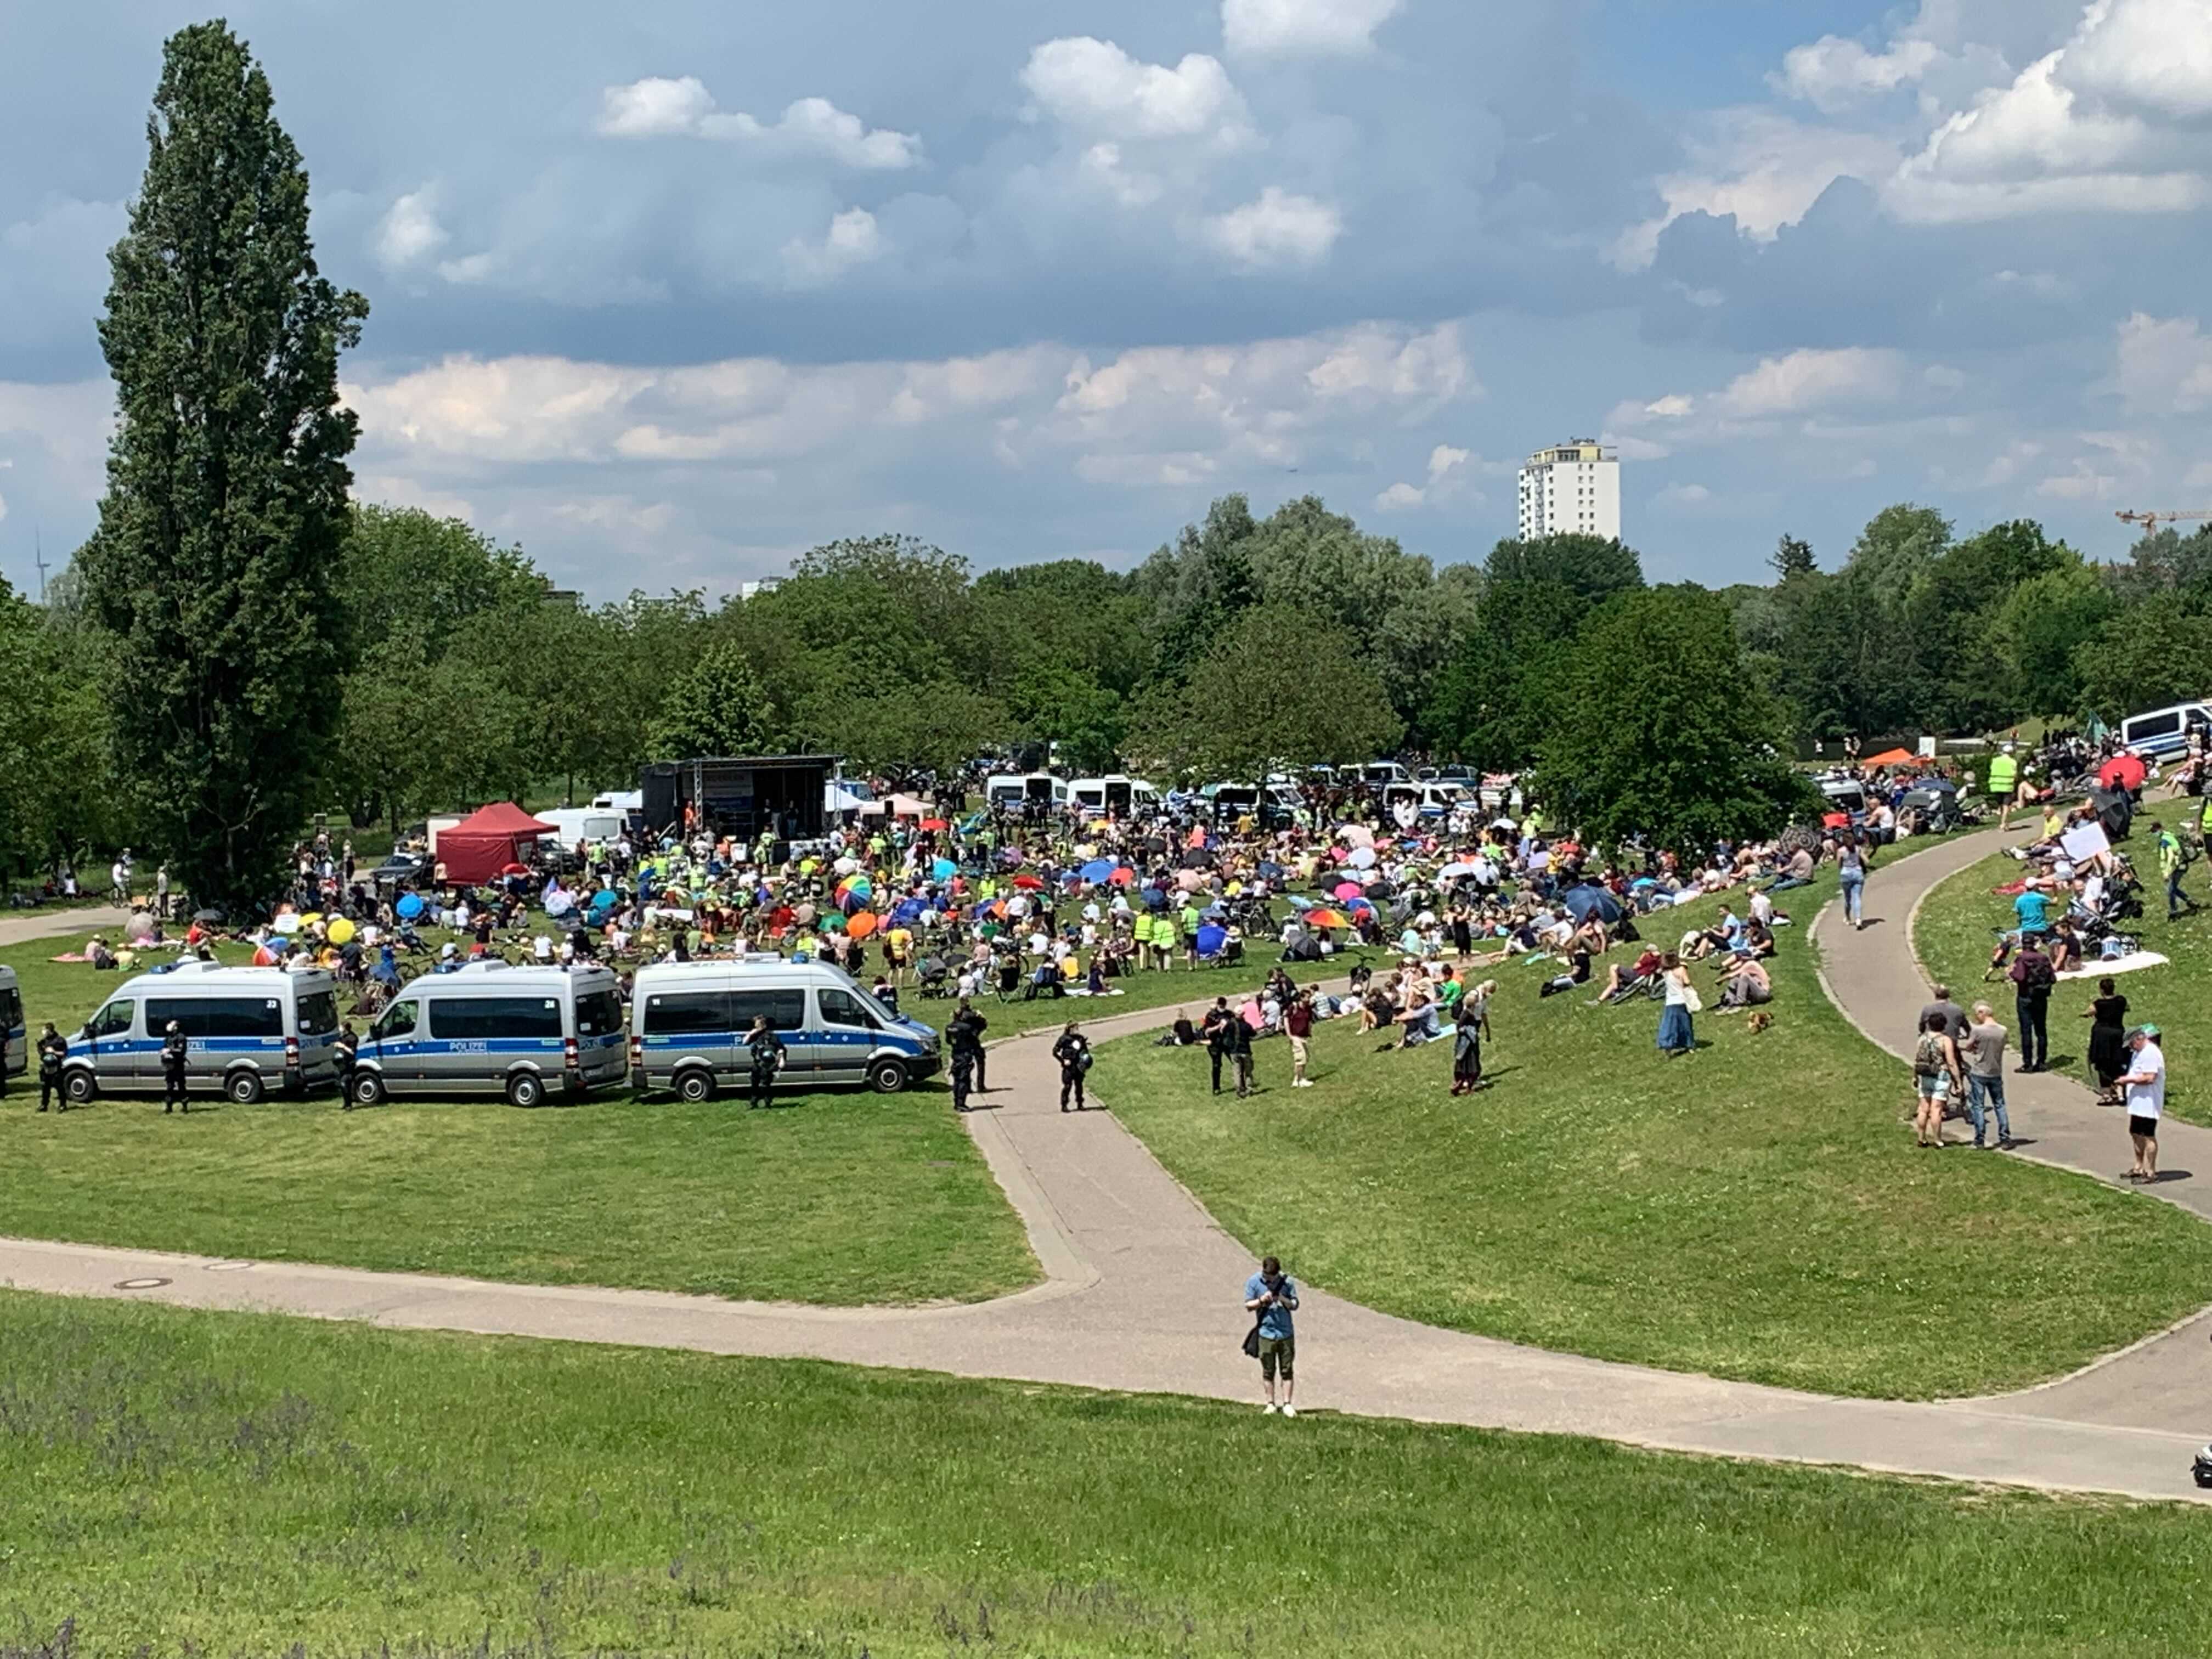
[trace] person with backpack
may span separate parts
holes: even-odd
[[[1092,1059],[1089,1042],[1080,1034],[1078,1023],[1068,1023],[1051,1052],[1060,1068],[1060,1110],[1064,1112],[1085,1110],[1085,1083]]]
[[[1267,1396],[1263,1410],[1293,1419],[1297,1414],[1293,1402],[1295,1340],[1293,1315],[1299,1304],[1296,1283],[1283,1273],[1278,1257],[1267,1255],[1245,1285],[1244,1308],[1255,1316],[1255,1323],[1245,1340],[1245,1352],[1260,1362]],[[1276,1384],[1279,1372],[1282,1386],[1281,1403],[1278,1406]]]
[[[1914,1122],[1917,1144],[1921,1147],[1942,1146],[1945,1109],[1949,1101],[1963,1091],[1963,1069],[1959,1046],[1950,1034],[1942,1013],[1931,1012],[1923,1016],[1921,1031],[1916,1041],[1912,1060],[1917,1102]]]
[[[2183,891],[2182,884],[2191,860],[2187,850],[2178,834],[2156,819],[2150,825],[2156,832],[2155,843],[2160,873],[2165,878],[2169,923],[2201,908]]]
[[[1237,1098],[1246,1098],[1254,1090],[1254,1064],[1251,1025],[1243,1016],[1231,1012],[1221,1025],[1220,1033],[1224,1050],[1233,1064]]]
[[[2022,1063],[2018,1069],[2022,1074],[2045,1071],[2048,1055],[2047,1012],[2050,998],[2056,983],[2056,973],[2038,935],[2027,934],[2008,973],[2015,988]]]

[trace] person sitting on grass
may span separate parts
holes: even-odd
[[[1660,969],[1661,957],[1656,949],[1648,945],[1632,963],[1615,962],[1609,966],[1607,981],[1599,1000],[1602,1004],[1620,1000],[1647,986]]]
[[[1772,982],[1766,969],[1755,954],[1738,957],[1723,988],[1717,1012],[1731,1012],[1764,1005],[1772,1000]]]

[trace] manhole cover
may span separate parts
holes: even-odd
[[[163,1277],[141,1277],[118,1281],[114,1287],[128,1291],[150,1290],[167,1286],[173,1282],[170,1279]]]
[[[224,1261],[206,1264],[204,1270],[211,1272],[229,1272],[246,1270],[255,1265],[251,1261]]]

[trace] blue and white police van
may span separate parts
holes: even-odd
[[[610,969],[595,965],[516,967],[495,959],[470,963],[450,973],[432,971],[404,985],[359,1045],[349,1092],[358,1104],[375,1104],[387,1097],[501,1096],[518,1107],[537,1107],[550,1093],[574,1098],[622,1080],[625,1071],[623,1027],[617,981]]]
[[[941,1064],[938,1033],[921,1022],[893,1013],[842,969],[826,963],[757,954],[740,960],[648,965],[635,975],[630,1026],[631,1081],[640,1091],[672,1091],[687,1102],[706,1101],[724,1086],[742,1087],[750,1078],[746,1038],[757,1018],[765,1015],[785,1044],[786,1061],[775,1086],[786,1091],[859,1084],[890,1094],[933,1073]]]
[[[161,1053],[172,1021],[188,1040],[187,1093],[219,1092],[240,1105],[257,1103],[271,1092],[307,1093],[334,1081],[337,1075],[337,1041],[340,1023],[337,980],[327,970],[234,967],[190,958],[124,981],[69,1042],[62,1080],[65,1097],[72,1104],[86,1103],[101,1093],[160,1093],[165,1085]]]

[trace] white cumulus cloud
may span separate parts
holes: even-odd
[[[435,253],[450,238],[437,217],[435,185],[426,185],[421,189],[398,198],[379,223],[374,251],[380,264],[388,271],[404,270]]]
[[[1334,205],[1269,185],[1255,201],[1206,220],[1203,236],[1209,244],[1237,263],[1246,267],[1316,264],[1325,258],[1344,229],[1340,214]]]
[[[683,137],[738,143],[773,153],[822,156],[846,167],[866,170],[897,170],[918,166],[923,156],[919,137],[890,130],[869,128],[861,118],[817,96],[796,100],[771,124],[744,112],[720,112],[709,90],[694,76],[676,79],[652,77],[605,89],[597,131],[604,137],[629,139]]]
[[[1774,80],[1781,89],[1828,112],[1840,111],[1870,96],[1888,93],[1918,80],[1942,55],[1938,48],[1927,40],[1901,40],[1887,50],[1875,52],[1856,40],[1829,34],[1814,42],[1792,48],[1784,57],[1783,70]]]
[[[1738,417],[1751,418],[1795,414],[1846,403],[1884,400],[1897,396],[1905,372],[1902,354],[1883,349],[1849,348],[1836,349],[1802,349],[1764,361],[1731,382],[1716,400],[1722,412]]]
[[[851,269],[880,257],[887,246],[874,216],[866,209],[854,208],[836,214],[823,238],[818,242],[793,238],[781,251],[787,280],[793,287],[816,287],[832,282]]]
[[[1039,111],[1067,127],[1099,138],[1132,140],[1188,138],[1208,136],[1240,141],[1248,135],[1244,102],[1219,61],[1206,54],[1188,53],[1174,68],[1138,61],[1113,42],[1084,36],[1051,40],[1034,48],[1020,81]]]
[[[1226,49],[1237,55],[1326,55],[1364,52],[1371,49],[1374,31],[1399,11],[1402,0],[1222,0],[1222,26]]]
[[[2136,312],[2118,326],[2117,354],[2117,386],[2131,410],[2148,415],[2191,413],[2212,406],[2212,338],[2205,337],[2194,318],[2158,319]]]

